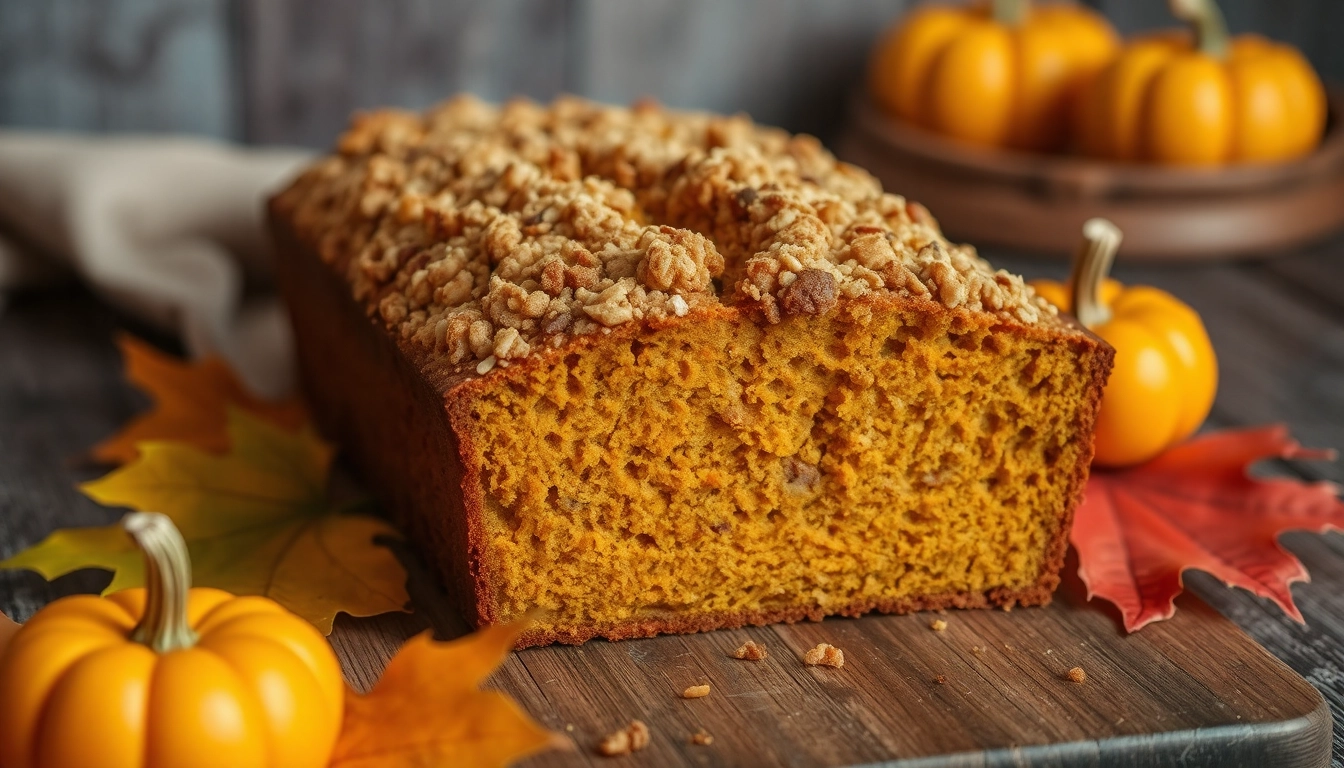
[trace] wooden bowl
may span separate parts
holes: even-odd
[[[838,145],[839,156],[876,174],[887,189],[927,205],[950,239],[1068,257],[1076,249],[1083,221],[1096,215],[1108,218],[1124,231],[1123,255],[1126,260],[1209,260],[1270,255],[1326,235],[1344,224],[1344,91],[1330,90],[1329,118],[1323,142],[1312,155],[1283,164],[1230,166],[1208,170],[1112,163],[1068,155],[1034,154],[977,147],[942,137],[884,115],[863,94],[853,100],[850,119]]]

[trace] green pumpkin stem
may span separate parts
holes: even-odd
[[[992,0],[991,11],[992,17],[996,22],[1009,26],[1017,26],[1024,20],[1029,4],[1028,0]]]
[[[1107,322],[1111,315],[1110,309],[1100,300],[1100,287],[1109,273],[1122,238],[1122,232],[1110,221],[1100,218],[1088,219],[1083,226],[1083,241],[1075,257],[1069,283],[1069,290],[1074,315],[1083,326],[1090,328]]]
[[[146,604],[142,618],[129,639],[147,646],[159,654],[193,646],[199,638],[187,622],[187,603],[191,582],[191,569],[188,551],[184,539],[168,517],[160,513],[138,512],[129,514],[122,520],[123,527],[145,557]]]
[[[1196,48],[1201,52],[1218,59],[1226,58],[1229,46],[1229,34],[1224,17],[1215,0],[1169,0],[1170,9],[1174,16],[1191,25],[1195,35]]]

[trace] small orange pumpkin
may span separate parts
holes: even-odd
[[[1325,125],[1326,103],[1324,88],[1314,70],[1296,49],[1251,34],[1230,39],[1215,0],[1171,0],[1172,12],[1192,25],[1195,37],[1178,34],[1153,35],[1134,40],[1083,89],[1074,117],[1079,149],[1086,154],[1114,160],[1179,165],[1212,165],[1228,163],[1281,161],[1308,154],[1318,145]]]
[[[1090,219],[1084,226],[1084,245],[1077,256],[1069,286],[1050,281],[1032,281],[1037,293],[1066,311],[1073,311],[1078,321],[1116,348],[1114,368],[1105,389],[1094,435],[1094,464],[1106,467],[1121,467],[1145,462],[1192,435],[1202,425],[1212,406],[1217,388],[1217,363],[1210,340],[1198,313],[1169,293],[1150,286],[1126,287],[1106,276],[1120,241],[1120,230],[1104,219]]]
[[[124,520],[126,530],[145,555],[147,589],[126,590],[104,598],[81,594],[56,601],[37,613],[14,636],[0,657],[0,766],[7,768],[164,768],[187,766],[194,768],[316,768],[327,765],[343,716],[344,686],[335,654],[317,629],[265,597],[235,597],[218,589],[190,589],[190,567],[183,539],[166,515],[133,512]]]
[[[1118,49],[1118,38],[1103,16],[1070,4],[1034,4],[1021,0],[995,0],[963,8],[928,4],[912,12],[880,42],[870,63],[869,89],[878,106],[901,119],[951,137],[974,144],[1035,150],[1061,149],[1067,141],[1071,103],[1081,85],[1098,71]]]

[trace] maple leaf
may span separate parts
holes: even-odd
[[[147,441],[172,440],[189,444],[210,452],[221,453],[229,448],[226,415],[228,406],[238,407],[280,426],[295,430],[308,421],[306,411],[299,400],[272,402],[255,397],[239,381],[225,362],[214,356],[191,364],[161,352],[145,342],[127,334],[120,334],[116,340],[124,359],[127,379],[151,397],[155,404],[150,410],[132,419],[117,434],[93,447],[91,454],[96,461],[117,464],[129,462],[139,455],[138,444]]]
[[[330,762],[331,768],[407,768],[435,765],[450,765],[462,768],[501,766],[549,747],[568,746],[569,742],[532,721],[511,698],[500,692],[479,690],[479,685],[504,661],[527,622],[488,627],[453,642],[434,642],[427,631],[409,640],[389,663],[380,680],[366,696],[348,691],[342,731]]]
[[[404,610],[408,601],[403,568],[389,549],[372,543],[375,536],[397,536],[395,529],[379,518],[334,512],[326,496],[326,483],[333,451],[307,428],[291,433],[237,408],[227,413],[227,435],[233,448],[219,456],[183,444],[152,441],[140,444],[141,457],[80,489],[101,504],[165,513],[186,538],[191,557],[193,585],[219,588],[237,594],[268,596],[329,634],[337,612],[361,616]],[[28,568],[50,579],[81,568],[96,567],[112,570],[115,576],[104,594],[143,584],[143,558],[119,525],[57,530],[40,543],[0,563],[0,568]]]
[[[1251,478],[1246,472],[1254,462],[1269,459],[1329,459],[1333,453],[1304,449],[1289,437],[1285,427],[1279,425],[1242,430],[1229,430],[1195,438],[1136,468],[1116,471],[1093,470],[1070,536],[1080,558],[1079,573],[1091,596],[1102,597],[1120,608],[1125,628],[1131,632],[1175,614],[1174,599],[1183,591],[1182,571],[1192,568],[1206,571],[1226,584],[1269,598],[1298,622],[1304,621],[1292,598],[1290,584],[1309,579],[1303,564],[1276,542],[1279,534],[1291,530],[1323,531],[1344,529],[1344,506],[1333,483]]]

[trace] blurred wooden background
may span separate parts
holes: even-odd
[[[865,58],[875,36],[909,4],[908,0],[0,0],[0,126],[87,131],[181,131],[249,142],[326,146],[355,108],[387,105],[421,107],[463,89],[497,100],[519,93],[544,99],[564,91],[619,103],[648,95],[675,106],[747,112],[759,120],[829,137],[842,117],[846,95],[859,83]],[[1327,79],[1344,80],[1344,3],[1340,0],[1221,0],[1234,32],[1253,30],[1300,45]],[[1168,24],[1166,0],[1088,0],[1108,13],[1124,33]]]

